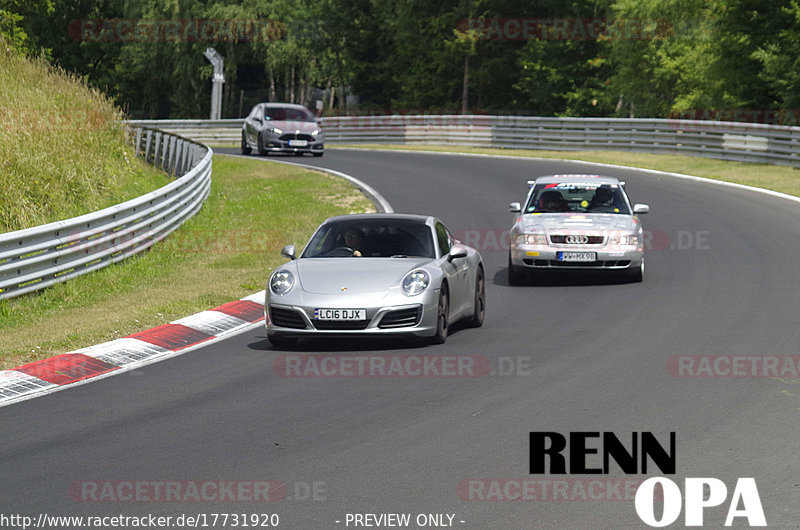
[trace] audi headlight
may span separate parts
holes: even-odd
[[[405,276],[402,282],[402,290],[405,295],[410,296],[414,296],[424,292],[430,283],[430,276],[425,270],[414,270]]]
[[[547,237],[543,234],[519,234],[517,237],[517,245],[547,245]]]
[[[294,286],[294,276],[289,270],[279,270],[273,274],[270,280],[270,290],[275,294],[282,295],[288,292]]]
[[[609,244],[615,246],[637,246],[639,242],[638,235],[634,234],[625,234],[623,235],[613,235],[609,237]]]

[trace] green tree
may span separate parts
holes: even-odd
[[[46,19],[53,11],[53,5],[52,0],[1,0],[0,5],[0,40],[4,41],[7,47],[12,48],[19,52],[29,54],[38,53],[48,57],[48,50],[41,47],[33,27],[37,21]]]

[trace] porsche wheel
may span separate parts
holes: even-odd
[[[482,267],[479,267],[476,276],[476,281],[474,299],[474,308],[473,313],[468,322],[471,327],[479,327],[483,324],[485,313],[485,306],[486,298],[484,273]]]
[[[432,344],[442,344],[446,342],[449,326],[449,298],[446,284],[442,284],[440,291],[437,314],[437,326],[436,331],[432,338]]]

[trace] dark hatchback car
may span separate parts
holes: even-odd
[[[241,150],[243,154],[248,155],[255,148],[260,155],[266,155],[270,153],[283,153],[301,156],[306,153],[310,153],[316,156],[322,156],[324,152],[324,134],[316,116],[304,106],[285,103],[262,103],[255,105],[243,123]]]

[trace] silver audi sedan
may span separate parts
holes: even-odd
[[[436,217],[407,214],[356,214],[329,218],[319,226],[300,255],[296,257],[294,244],[283,248],[281,254],[291,260],[271,273],[267,282],[265,306],[266,330],[269,341],[279,347],[293,346],[298,338],[330,336],[388,336],[424,337],[434,343],[445,343],[451,323],[464,319],[471,326],[482,326],[485,312],[485,274],[482,258],[476,250],[455,240],[448,229]]]
[[[641,282],[645,273],[643,230],[638,216],[649,212],[649,206],[644,204],[631,205],[624,189],[624,184],[615,178],[595,175],[573,174],[544,176],[528,182],[529,190],[524,206],[516,202],[509,204],[509,210],[517,214],[510,232],[510,247],[508,259],[508,276],[510,285],[520,284],[528,277],[544,270],[601,270],[618,271],[632,281]]]
[[[266,155],[270,153],[285,153],[300,156],[306,153],[311,153],[315,156],[323,156],[324,150],[324,133],[315,115],[304,106],[285,103],[262,103],[255,105],[244,121],[242,128],[241,150],[242,154],[249,155],[255,148],[259,155]]]

